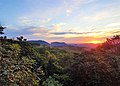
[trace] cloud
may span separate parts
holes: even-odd
[[[96,36],[102,33],[100,32],[102,31],[93,31],[95,32],[92,31],[90,32],[54,32],[50,33],[53,34],[53,37],[58,37],[71,38],[78,37],[91,36]]]
[[[90,3],[95,1],[97,0],[65,0],[63,1],[66,9],[66,15],[69,16],[72,14],[75,9],[79,8],[80,5],[81,7],[81,5]]]
[[[19,28],[17,26],[13,25],[7,25],[4,27],[7,27],[7,31],[8,29],[11,30],[19,30]]]
[[[29,30],[29,31],[33,32],[37,32],[44,33],[48,32],[46,28],[44,27],[34,27]]]
[[[51,25],[55,28],[60,28],[64,26],[65,25],[67,24],[65,23],[59,23]]]
[[[79,37],[73,37],[69,38],[61,37],[53,37],[49,38],[50,40],[50,42],[57,41],[59,40],[61,42],[74,43],[88,43],[95,40],[96,42],[97,40],[102,42],[103,41],[104,41],[106,37],[96,38],[91,36],[87,37],[89,36],[83,36],[85,37],[81,36]]]
[[[50,18],[46,18],[48,19],[44,19],[43,18],[42,23],[47,23],[51,21],[53,19]]]
[[[111,34],[120,34],[120,29],[115,29],[117,30],[112,30],[108,32]]]
[[[39,26],[44,25],[48,23],[53,19],[51,18],[46,18],[48,17],[44,18],[34,18],[34,19],[30,17],[20,17],[18,20],[19,25],[22,26],[27,26],[25,27],[34,26]]]
[[[21,25],[26,26],[27,25],[31,25],[32,21],[30,18],[26,17],[20,17],[18,21],[20,24]]]
[[[34,36],[41,37],[39,36],[44,37],[42,36],[47,37],[49,35],[48,32],[47,28],[45,27],[36,27],[32,28],[28,31],[32,33],[31,35]]]
[[[96,33],[100,33],[100,31],[96,31],[98,32],[80,32],[82,33],[76,32],[55,32],[50,34],[60,35],[71,34],[87,34]]]
[[[53,31],[58,32],[62,31],[62,28],[67,24],[65,23],[55,23],[57,24],[52,24],[50,32],[55,32]]]
[[[103,40],[107,37],[117,34],[120,34],[120,29],[113,29],[109,30],[109,29],[104,30],[100,30],[98,31],[97,29],[92,31],[86,32],[74,32],[70,30],[69,30],[65,32],[61,32],[65,30],[61,30],[61,28],[59,31],[55,30],[55,28],[52,29],[52,33],[50,28],[49,30],[47,27],[31,26],[29,26],[23,29],[20,29],[18,36],[21,35],[22,35],[29,39],[41,39],[48,40],[50,42],[55,41],[59,41],[57,40],[61,41],[65,41],[69,43],[73,42],[74,41],[76,43],[93,41],[94,40]],[[63,27],[65,24],[63,23],[57,23],[59,24],[55,24],[53,25],[60,26],[59,28]]]
[[[113,27],[120,26],[120,22],[114,22],[116,23],[107,24],[106,27]]]
[[[120,31],[115,31],[113,32],[111,33],[113,34],[120,34]]]
[[[105,30],[96,30],[88,32],[70,32],[72,31],[68,32],[52,32],[51,35],[52,33],[55,38],[55,36],[60,37],[70,38],[77,37],[87,37],[85,36],[89,37],[90,36],[98,38],[111,36],[116,34],[120,34],[120,29],[110,29],[112,30],[107,29]]]
[[[12,25],[10,25],[6,26],[10,28],[9,29],[13,32],[11,33],[16,33],[16,30],[19,30],[17,32],[17,36],[24,35],[22,36],[28,37],[28,39],[33,37],[34,38],[38,38],[36,37],[41,38],[45,38],[54,37],[54,35],[50,33],[55,31],[58,32],[63,30],[61,28],[65,25],[67,24],[65,23],[55,23],[57,24],[53,24],[49,26],[43,25],[38,25],[40,26],[31,24],[29,25],[22,25],[16,26],[16,27]],[[25,19],[27,20],[26,17]]]
[[[109,17],[110,17],[110,16],[109,12],[99,12],[93,15],[87,16],[81,16],[81,18],[85,20],[89,20],[96,21],[105,19]]]
[[[72,10],[68,9],[66,11],[66,15],[69,16],[72,14]]]

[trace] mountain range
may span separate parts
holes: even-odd
[[[52,42],[50,43],[46,41],[42,40],[29,40],[28,42],[39,45],[45,45],[55,47],[66,47],[70,46],[77,47],[81,47],[90,48],[94,48],[98,46],[99,44],[88,43],[84,43],[76,44],[74,43],[68,44],[64,42]]]

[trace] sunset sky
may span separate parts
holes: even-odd
[[[11,38],[13,38],[17,36],[23,36],[30,40],[45,40],[49,42],[58,41],[62,42],[63,41],[69,43],[89,43],[102,42],[107,37],[109,37],[115,34],[120,34],[120,0],[0,0],[0,23],[5,26],[7,27],[4,34]]]

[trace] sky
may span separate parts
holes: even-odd
[[[5,30],[5,35],[6,35],[10,38],[14,38],[18,36],[23,36],[29,40],[44,40],[49,42],[60,41],[58,42],[75,43],[97,43],[102,42],[106,39],[104,38],[110,37],[116,34],[120,34],[120,0],[0,0],[0,24],[7,27]]]

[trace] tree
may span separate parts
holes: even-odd
[[[23,41],[26,42],[28,40],[23,38],[25,37],[21,36],[19,37],[17,37],[18,42],[19,41]]]
[[[25,44],[25,43],[20,43],[16,41],[16,43],[12,42],[12,43],[6,40],[6,42],[3,41],[3,43],[0,47],[0,86],[40,86],[38,85],[40,80],[40,78],[35,74],[37,73],[32,71],[33,67],[33,66],[36,62],[35,59],[32,58],[37,56],[33,55],[31,55],[32,51],[28,51],[28,54],[30,55],[23,55],[23,51],[24,52],[26,53],[27,52],[25,51],[30,49],[26,49],[27,48],[31,48],[26,42],[26,45]],[[39,70],[39,76],[42,72],[42,70]],[[28,46],[25,48],[23,46]],[[34,51],[34,48],[32,48],[33,49]]]
[[[45,79],[47,80],[43,82],[42,85],[43,86],[63,86],[61,83],[60,84],[58,80],[57,82],[54,78],[53,79],[50,75],[49,78]]]
[[[107,38],[107,41],[105,43],[109,45],[116,45],[120,44],[120,35],[115,35],[111,38]]]
[[[114,55],[120,55],[119,50],[120,52],[120,35],[114,35],[113,37],[109,38],[106,39],[106,42],[105,42],[100,46],[97,47],[97,50],[105,54],[108,54],[109,51],[109,55],[114,53]]]
[[[4,34],[3,30],[6,28],[0,25],[0,34]]]

